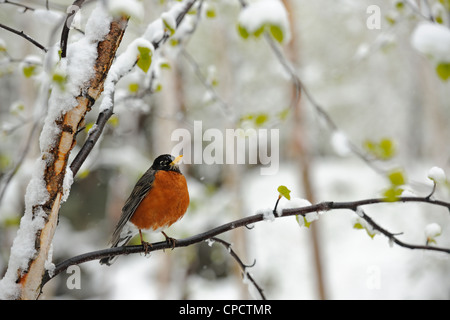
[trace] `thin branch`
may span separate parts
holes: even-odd
[[[256,263],[256,259],[252,265],[245,265],[233,249],[231,244],[221,239],[216,237],[212,237],[211,240],[212,240],[219,243],[223,245],[234,259],[239,265],[243,273],[243,277],[249,280],[255,287],[263,300],[267,300],[263,292],[263,290],[257,283],[254,279],[252,275],[247,271],[247,269],[253,267]]]
[[[24,33],[23,31],[19,31],[9,27],[0,23],[0,27],[18,35],[22,37],[30,42],[37,47],[45,52],[47,52],[47,49],[41,44],[29,36]]]
[[[107,122],[113,114],[113,106],[100,113],[96,121],[95,125],[89,132],[88,137],[80,150],[75,157],[70,166],[70,168],[74,176],[76,175],[89,154],[90,154],[93,148],[100,137]]]
[[[412,245],[404,242],[395,237],[397,236],[395,235],[399,235],[403,233],[398,234],[394,234],[388,231],[384,228],[383,228],[378,224],[371,218],[363,211],[360,211],[360,215],[362,219],[363,219],[368,223],[370,224],[373,229],[378,231],[382,234],[384,235],[391,241],[402,247],[408,248],[411,249],[420,249],[429,250],[431,246],[425,245]],[[447,251],[450,253],[450,250]]]
[[[141,245],[118,247],[110,248],[91,252],[70,258],[56,265],[53,275],[45,274],[42,282],[42,286],[60,273],[64,271],[70,266],[114,256],[141,253],[163,250],[173,248],[172,244],[164,241],[151,244],[150,248],[145,248]],[[347,210],[356,211],[360,206],[378,204],[390,204],[383,198],[372,198],[362,200],[346,202],[322,202],[314,205],[298,208],[284,209],[281,216],[275,216],[277,219],[290,216],[302,215],[303,216],[311,212],[319,212],[335,210]],[[266,219],[265,214],[261,213],[239,219],[222,225],[202,233],[183,239],[177,239],[174,248],[186,247],[215,237],[226,232],[262,221]],[[442,252],[450,254],[450,248],[445,248],[425,245],[415,245],[406,243],[399,240],[391,233],[382,228],[366,215],[363,215],[363,219],[376,229],[400,246],[411,249],[418,249]],[[429,199],[422,197],[400,197],[396,203],[406,203],[410,202],[421,203],[425,203],[446,208],[450,211],[450,203],[445,201]]]
[[[432,190],[428,196],[425,197],[429,199],[434,195],[434,194],[436,190],[437,185],[436,181],[433,180],[433,185]]]
[[[72,10],[71,12],[68,12],[66,18],[64,22],[63,27],[61,34],[60,46],[61,50],[61,57],[64,58],[66,57],[68,38],[70,30],[70,27],[72,23],[74,17],[85,1],[86,0],[75,0],[71,6],[68,8],[72,8]],[[73,8],[77,8],[76,10],[74,9]]]
[[[0,184],[2,188],[0,192],[0,202],[1,204],[3,198],[10,183],[13,178],[18,171],[28,153],[32,141],[35,136],[36,131],[39,125],[40,124],[38,120],[35,120],[25,144],[24,148],[20,154],[20,155],[16,163],[12,169],[6,174],[2,177]]]
[[[218,103],[223,111],[227,116],[231,111],[230,106],[220,97],[215,89],[211,83],[202,72],[199,65],[195,59],[183,48],[182,48],[180,52],[181,54],[188,62],[192,67],[197,77],[205,88],[207,89],[211,96],[212,101]]]
[[[266,32],[264,34],[265,39],[281,65],[290,76],[296,91],[296,93],[291,102],[291,106],[296,106],[301,96],[299,92],[303,91],[303,92],[322,120],[324,120],[328,128],[335,133],[340,131],[337,125],[325,110],[315,99],[308,89],[303,83],[290,63],[272,37]],[[382,174],[385,171],[378,167],[354,144],[348,139],[346,140],[351,151],[375,171]]]
[[[26,5],[12,1],[8,0],[4,0],[3,3],[5,4],[9,4],[14,5],[20,7],[24,9],[23,13],[24,13],[29,10],[31,11],[35,11],[35,9]]]
[[[87,139],[78,153],[72,162],[70,167],[74,176],[75,176],[89,155],[103,132],[105,126],[110,117],[114,114],[114,96],[115,90],[107,91],[110,95],[109,99],[112,101],[112,105],[108,108],[99,113],[96,123],[95,127],[89,131],[89,134]],[[187,3],[185,8],[179,15],[177,18],[177,24],[179,25],[196,0],[192,0]],[[117,79],[114,79],[112,83],[114,87],[121,79],[133,69],[137,62],[133,64],[131,69],[125,72],[120,74]],[[155,49],[160,47],[168,38],[168,37],[158,42],[153,43]],[[85,0],[78,0],[74,2],[74,6],[77,3],[81,5]]]

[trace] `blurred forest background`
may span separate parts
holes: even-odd
[[[121,79],[116,95],[115,112],[96,147],[76,177],[67,202],[63,204],[53,246],[54,263],[78,254],[105,248],[123,205],[136,181],[157,155],[170,152],[176,142],[170,140],[171,133],[178,128],[193,129],[194,120],[201,120],[204,128],[280,128],[280,169],[276,175],[261,176],[258,165],[230,165],[182,164],[181,169],[187,178],[191,196],[191,204],[185,217],[166,232],[174,238],[190,236],[274,205],[278,196],[277,187],[282,184],[292,190],[291,196],[317,201],[355,200],[380,196],[389,183],[385,177],[333,139],[333,132],[304,95],[299,105],[289,109],[294,86],[265,38],[242,39],[237,30],[241,1],[209,0],[202,2],[203,13],[194,33],[187,39],[169,41],[161,50],[168,63],[162,66],[152,94],[142,88],[143,79],[137,71]],[[283,0],[289,15],[291,40],[281,48],[310,92],[347,138],[363,152],[367,141],[389,140],[395,144],[395,156],[379,165],[385,168],[401,167],[408,178],[408,188],[420,195],[429,194],[432,184],[426,177],[428,168],[436,165],[449,172],[450,136],[450,84],[437,76],[433,63],[411,47],[411,36],[416,26],[426,19],[405,2],[389,0]],[[258,223],[250,230],[243,228],[223,235],[246,264],[256,262],[250,271],[269,299],[450,299],[450,259],[443,254],[409,250],[392,246],[382,234],[371,238],[363,231],[353,229],[354,212],[328,212],[308,228],[300,228],[293,217]],[[102,266],[96,261],[81,265],[81,289],[69,289],[70,274],[63,273],[45,285],[44,299],[237,299],[254,297],[254,290],[242,279],[240,269],[222,246],[204,244],[153,254],[145,258],[139,255],[121,257],[110,267]],[[35,160],[39,155],[39,136],[45,111],[34,109],[44,55],[40,50],[21,37],[0,28],[0,167],[2,195],[0,205],[0,276],[6,270],[10,248],[24,210],[23,198]],[[366,212],[389,231],[404,232],[403,240],[418,244],[425,244],[424,226],[434,221],[442,226],[442,235],[437,239],[439,246],[450,247],[450,224],[446,210],[418,204],[387,204],[368,208]],[[59,42],[58,17],[63,17],[72,1],[52,0],[47,1],[19,1],[31,9],[0,2],[0,23],[24,32],[45,46]],[[144,31],[147,25],[166,11],[170,1],[144,0],[143,20],[131,19],[119,52]],[[444,25],[449,23],[448,1],[414,1],[430,8],[432,14],[443,12]],[[366,23],[371,14],[366,11],[371,4],[381,7],[380,29],[369,29]],[[76,139],[81,143],[98,115],[97,103],[87,117],[86,129]],[[82,29],[94,5],[88,2],[77,16],[77,25]],[[441,188],[437,196],[448,199],[448,190]],[[149,235],[149,241],[162,241],[160,234]],[[29,65],[36,65],[29,75],[25,71]],[[71,42],[80,34],[71,30]],[[12,169],[14,178],[5,182]]]

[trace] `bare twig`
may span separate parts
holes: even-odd
[[[67,49],[68,38],[71,24],[75,15],[81,7],[85,1],[86,0],[75,0],[71,6],[72,10],[71,12],[68,12],[66,18],[64,22],[63,27],[61,34],[60,46],[61,48],[61,56],[62,58],[66,57]]]
[[[256,263],[256,259],[252,265],[245,265],[236,253],[232,248],[232,245],[228,242],[216,237],[212,237],[211,240],[212,240],[219,243],[223,245],[239,265],[243,273],[243,277],[244,279],[248,279],[255,287],[263,300],[266,300],[263,290],[257,283],[253,277],[248,271],[247,269],[253,267]]]
[[[39,121],[35,120],[24,147],[16,163],[12,169],[1,178],[0,185],[2,187],[0,191],[0,202],[1,204],[3,198],[10,183],[13,178],[18,171],[20,167],[25,159],[32,141],[35,136],[36,131],[39,125]]]
[[[23,12],[24,13],[29,10],[30,11],[35,11],[35,9],[29,6],[23,4],[8,0],[4,0],[3,3],[5,4],[9,4],[20,7],[24,9]]]
[[[9,27],[0,23],[0,27],[11,32],[16,34],[22,37],[27,40],[40,49],[45,52],[47,52],[47,49],[41,44],[29,36],[24,33],[23,31],[19,31]]]
[[[180,52],[181,54],[188,62],[192,67],[197,77],[210,94],[213,101],[217,102],[226,115],[230,114],[231,109],[229,105],[219,96],[217,92],[213,86],[204,75],[200,69],[200,67],[196,60],[183,48]]]
[[[151,244],[150,248],[145,248],[141,245],[117,247],[90,252],[70,258],[56,265],[54,272],[51,276],[46,273],[42,282],[43,285],[72,265],[77,265],[86,262],[114,256],[142,253],[167,249],[172,249],[172,244],[164,241]],[[277,219],[290,216],[302,215],[303,216],[311,212],[320,212],[334,210],[350,210],[356,212],[360,206],[379,204],[388,204],[384,198],[372,198],[362,200],[346,202],[322,202],[314,205],[298,208],[284,209],[281,216],[275,216]],[[177,239],[174,248],[186,247],[212,238],[235,229],[262,221],[266,219],[263,213],[261,213],[239,219],[222,225],[202,233],[183,239]],[[415,245],[403,242],[396,238],[396,234],[391,233],[377,224],[367,215],[363,214],[362,218],[374,228],[398,245],[410,249],[416,249],[442,252],[450,254],[450,248],[445,248],[426,245]],[[396,203],[425,203],[436,206],[443,207],[450,211],[450,203],[444,201],[431,199],[424,197],[400,197]]]
[[[78,171],[87,158],[100,137],[106,124],[109,119],[114,113],[114,103],[110,107],[100,112],[98,117],[94,128],[90,130],[89,134],[87,139],[78,153],[72,162],[70,166],[74,177]],[[178,25],[179,25],[196,0],[192,0],[187,3],[185,8],[179,15],[176,20]],[[161,41],[153,43],[155,49],[159,48],[169,37],[164,37]],[[131,69],[126,72],[122,74],[120,74],[118,78],[113,80],[113,85],[115,86],[121,78],[131,71]],[[114,90],[107,93],[111,95],[109,98],[113,103],[114,101]],[[81,3],[85,1],[77,0]],[[137,64],[135,63],[132,68]],[[77,4],[77,1],[73,2]]]

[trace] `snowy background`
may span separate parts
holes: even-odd
[[[282,29],[296,44],[295,55],[296,71],[313,96],[331,117],[345,138],[361,149],[365,141],[388,138],[396,143],[395,157],[378,165],[403,169],[408,179],[405,188],[419,195],[427,195],[433,186],[426,174],[431,167],[438,166],[449,174],[450,84],[437,76],[436,64],[450,61],[449,10],[437,1],[420,1],[420,8],[410,5],[416,1],[375,0],[371,1],[282,1],[291,4],[286,15],[277,11],[278,0],[267,0],[277,3],[270,19],[278,19]],[[175,42],[168,43],[159,57],[170,64],[171,68],[158,70],[158,93],[130,98],[130,83],[144,86],[148,79],[137,70],[122,79],[116,95],[115,115],[92,154],[75,179],[68,200],[62,207],[53,246],[53,262],[57,263],[75,255],[105,248],[124,202],[135,182],[158,154],[170,152],[173,145],[169,135],[176,128],[192,129],[194,120],[202,120],[204,128],[226,128],[251,124],[233,121],[263,112],[272,121],[289,106],[291,90],[289,78],[264,39],[243,39],[237,30],[238,22],[251,26],[255,21],[242,15],[239,1],[203,1],[204,14],[194,33],[185,44],[185,50],[195,63],[182,54]],[[185,217],[167,231],[170,236],[180,238],[193,235],[238,218],[254,214],[259,210],[273,207],[278,196],[277,187],[282,184],[290,188],[292,197],[305,198],[299,158],[295,145],[299,139],[308,152],[310,181],[316,201],[348,201],[379,197],[389,185],[388,180],[330,137],[334,134],[304,96],[300,120],[291,112],[276,128],[280,128],[280,169],[276,175],[262,176],[258,166],[189,164],[182,165],[190,190],[191,204]],[[370,239],[365,230],[353,229],[356,213],[344,210],[321,213],[319,220],[313,222],[317,231],[325,293],[327,299],[450,299],[450,257],[445,254],[412,250],[390,245],[382,234]],[[152,253],[149,258],[138,255],[121,257],[110,267],[101,266],[97,261],[82,264],[80,289],[68,289],[72,274],[62,273],[45,286],[43,299],[235,299],[259,297],[252,286],[245,283],[235,262],[221,245],[204,243],[186,248]],[[26,158],[10,183],[0,203],[0,277],[5,272],[19,220],[24,211],[24,195],[39,153],[38,132],[27,146],[36,98],[39,94],[39,63],[34,77],[24,77],[24,58],[43,61],[43,53],[23,39],[0,28],[0,83],[0,173],[8,172],[27,148]],[[299,226],[294,217],[256,223],[251,230],[244,228],[219,236],[231,243],[243,262],[254,267],[248,269],[269,299],[319,299],[311,233],[311,229]],[[408,243],[425,244],[425,226],[438,222],[443,232],[436,240],[440,247],[450,247],[450,222],[448,210],[422,203],[368,205],[364,212],[389,231],[403,234],[398,237]],[[0,23],[22,30],[45,45],[57,43],[60,34],[52,29],[64,13],[72,1],[51,1],[52,14],[46,10],[44,1],[25,1],[34,11],[0,3]],[[126,52],[127,46],[143,33],[148,25],[168,9],[172,1],[146,0],[141,3],[146,10],[134,12],[119,52]],[[369,29],[366,23],[371,14],[366,11],[370,5],[379,6],[381,16],[379,29]],[[199,70],[205,75],[223,104],[213,100],[195,73]],[[95,3],[81,10],[76,22],[82,31]],[[446,200],[450,197],[448,185],[438,185],[436,197]],[[432,24],[425,18],[430,14],[442,17],[443,26]],[[88,115],[87,123],[94,123],[98,113],[99,101]],[[71,41],[76,41],[82,34],[71,30]],[[150,241],[162,241],[162,235],[149,235]],[[286,37],[283,49],[288,52],[290,43]],[[268,12],[260,11],[259,18],[265,18]],[[80,145],[85,135],[78,138]]]

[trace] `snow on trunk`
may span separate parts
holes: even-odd
[[[51,246],[58,219],[60,205],[67,197],[73,180],[72,173],[67,167],[69,155],[75,143],[75,134],[84,121],[85,115],[103,90],[103,82],[122,38],[127,22],[127,17],[121,17],[114,20],[100,2],[90,16],[86,25],[86,31],[83,37],[69,46],[67,58],[60,59],[56,68],[66,79],[63,84],[53,82],[48,111],[40,138],[41,157],[36,161],[33,175],[25,194],[25,212],[12,247],[7,271],[0,283],[0,299],[37,299],[40,293],[42,277],[46,270],[51,271],[54,266],[51,260]],[[52,82],[52,75],[48,74],[48,81]]]

